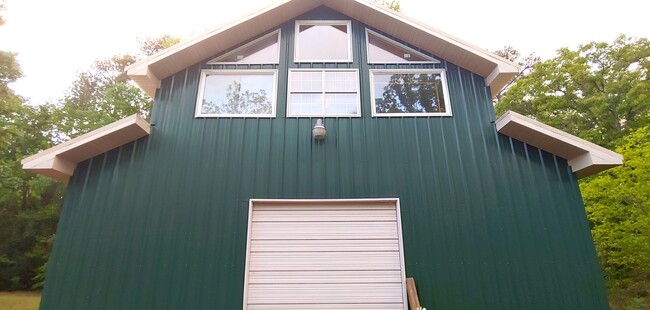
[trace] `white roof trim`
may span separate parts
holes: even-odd
[[[498,132],[566,159],[571,167],[573,172],[580,178],[588,176],[616,166],[622,165],[623,161],[623,156],[600,146],[545,124],[512,111],[508,111],[496,121],[496,127]]]
[[[23,169],[63,181],[67,181],[74,171],[78,163],[150,134],[150,124],[138,115],[131,116],[107,125],[78,137],[42,151],[36,154],[26,158],[21,161]]]
[[[434,28],[393,11],[365,0],[281,0],[276,3],[254,13],[245,15],[194,39],[173,46],[127,68],[128,74],[146,93],[153,97],[160,81],[177,72],[230,48],[319,6],[323,5],[347,15],[389,35],[397,37],[486,78],[486,82],[495,96],[518,72],[518,65],[481,48],[475,46]],[[414,36],[406,35],[409,33],[418,34]]]

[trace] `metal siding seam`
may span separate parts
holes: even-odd
[[[518,236],[522,236],[522,240],[517,245],[523,249],[526,249],[526,245],[534,244],[533,240],[526,240],[526,238],[532,239],[533,233],[531,229],[532,226],[530,213],[526,212],[527,203],[524,188],[523,189],[524,179],[521,172],[522,161],[517,159],[517,150],[514,145],[514,140],[505,136],[506,141],[508,141],[512,160],[516,162],[510,166],[516,179],[511,181],[510,185],[516,188],[514,191],[517,195],[514,195],[515,203],[523,211],[520,216],[526,222],[517,226]],[[522,276],[526,279],[521,279],[522,283],[530,284],[527,299],[533,309],[534,305],[539,304],[537,295],[533,293],[540,290],[535,286],[538,282],[528,276],[535,273],[530,270],[532,268],[536,270],[537,264],[534,264],[535,258],[540,256],[537,250],[529,251],[523,251],[523,255],[520,263],[523,269]]]
[[[503,136],[500,136],[494,128],[491,132],[494,138],[496,146],[496,164],[494,173],[501,176],[497,179],[508,180],[506,184],[500,188],[504,189],[504,194],[497,193],[498,197],[505,196],[501,198],[499,206],[508,204],[512,206],[516,206],[516,200],[511,191],[510,183],[514,181],[515,177],[503,161],[506,156],[504,148],[503,141],[509,142],[509,140]],[[506,266],[510,270],[510,274],[513,278],[513,289],[515,305],[519,305],[523,308],[530,308],[533,306],[527,302],[531,300],[527,298],[529,289],[526,281],[517,285],[516,289],[514,284],[518,282],[516,275],[523,275],[522,264],[520,263],[523,259],[517,250],[507,252],[511,254],[506,257]],[[510,232],[506,231],[506,235],[513,236],[513,240],[510,241],[516,250],[522,242],[516,225]],[[512,210],[511,219],[506,219],[514,223],[520,223],[521,221],[514,210]]]
[[[497,229],[497,224],[500,224],[500,218],[496,218],[493,211],[497,210],[496,205],[497,203],[494,194],[495,190],[493,182],[478,182],[479,177],[475,177],[478,186],[481,190],[482,217],[485,219],[487,236],[489,236],[490,242],[488,248],[490,259],[483,267],[492,270],[492,275],[487,278],[488,286],[497,290],[500,294],[495,294],[492,306],[502,307],[510,301],[508,299],[504,300],[498,297],[508,295],[503,293],[506,291],[505,287],[512,287],[509,275],[502,264],[503,260],[500,256],[506,251],[502,248],[505,244],[502,240],[502,229]],[[467,71],[471,101],[470,105],[475,113],[474,116],[475,121],[470,124],[470,129],[477,137],[478,142],[475,142],[476,146],[474,160],[476,164],[479,175],[490,176],[494,175],[490,168],[489,155],[485,135],[489,123],[482,118],[481,110],[485,102],[479,99],[480,89],[476,84],[476,76],[472,73]],[[506,285],[499,285],[499,283],[506,283]]]

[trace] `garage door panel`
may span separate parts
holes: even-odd
[[[250,310],[403,310],[403,303],[375,303],[357,304],[353,303],[347,304],[313,304],[271,304],[249,305],[247,309]]]
[[[397,303],[402,301],[401,287],[401,283],[385,283],[383,284],[372,283],[368,284],[258,284],[250,284],[248,293],[249,299],[249,304],[274,304],[311,303],[358,303],[362,304],[371,302],[374,303]]]
[[[298,252],[284,253],[265,252],[252,254],[250,258],[249,271],[280,270],[380,270],[400,270],[400,264],[399,252]]]
[[[366,210],[370,211],[377,210],[395,210],[395,206],[393,203],[373,202],[357,203],[337,202],[335,203],[327,204],[317,203],[289,203],[267,204],[256,206],[258,210],[287,211],[297,211],[306,210],[310,211],[319,210],[325,211],[336,210]]]
[[[252,271],[249,275],[249,284],[268,284],[291,283],[315,284],[354,283],[401,283],[401,271],[397,269],[395,270],[364,270],[342,271],[297,271],[293,272],[283,271]]]
[[[285,210],[281,211],[265,210],[260,210],[254,213],[253,218],[253,222],[304,222],[345,222],[378,221],[394,222],[396,217],[396,210],[374,210],[372,213],[367,210]]]
[[[292,222],[254,222],[253,228],[251,232],[253,240],[260,239],[280,239],[284,240],[299,239],[392,239],[397,238],[397,231],[394,222]]]
[[[331,240],[327,239],[321,240],[307,240],[303,239],[291,240],[269,240],[265,239],[251,240],[250,249],[251,252],[299,252],[322,251],[362,252],[399,251],[399,242],[397,238],[393,239],[365,239],[361,240],[355,239],[343,239]]]

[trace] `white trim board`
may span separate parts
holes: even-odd
[[[558,156],[567,160],[573,171],[578,178],[586,177],[616,166],[622,165],[623,161],[623,156],[600,146],[535,120],[512,111],[508,111],[496,121],[496,127],[498,132]]]
[[[494,54],[452,36],[430,26],[378,5],[365,0],[281,0],[259,11],[235,19],[202,35],[164,50],[159,53],[127,67],[128,74],[146,93],[153,97],[162,80],[177,72],[209,58],[222,51],[227,50],[298,16],[320,6],[325,6],[361,22],[378,31],[399,39],[405,43],[410,44],[486,78],[486,83],[490,88],[493,96],[501,90],[518,72],[518,65]]]
[[[67,181],[74,171],[78,163],[150,134],[150,125],[146,120],[135,114],[60,144],[23,159],[21,163],[24,170],[30,171],[62,181]]]

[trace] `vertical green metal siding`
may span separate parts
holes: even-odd
[[[41,309],[242,309],[248,203],[250,198],[400,198],[407,277],[415,277],[422,304],[431,309],[608,309],[589,228],[575,177],[565,160],[496,133],[491,99],[483,78],[443,60],[441,67],[446,69],[454,117],[371,118],[370,113],[368,67],[365,63],[365,26],[353,21],[354,63],[345,66],[360,67],[362,118],[325,118],[328,135],[324,142],[311,139],[312,118],[286,118],[287,67],[292,67],[293,22],[282,25],[277,117],[273,119],[193,118],[200,69],[209,67],[199,63],[164,80],[156,96],[151,122],[156,125],[151,135],[80,164],[70,182],[43,293]],[[297,19],[322,19],[347,18],[322,7]],[[335,64],[306,64],[310,67],[335,67]]]

